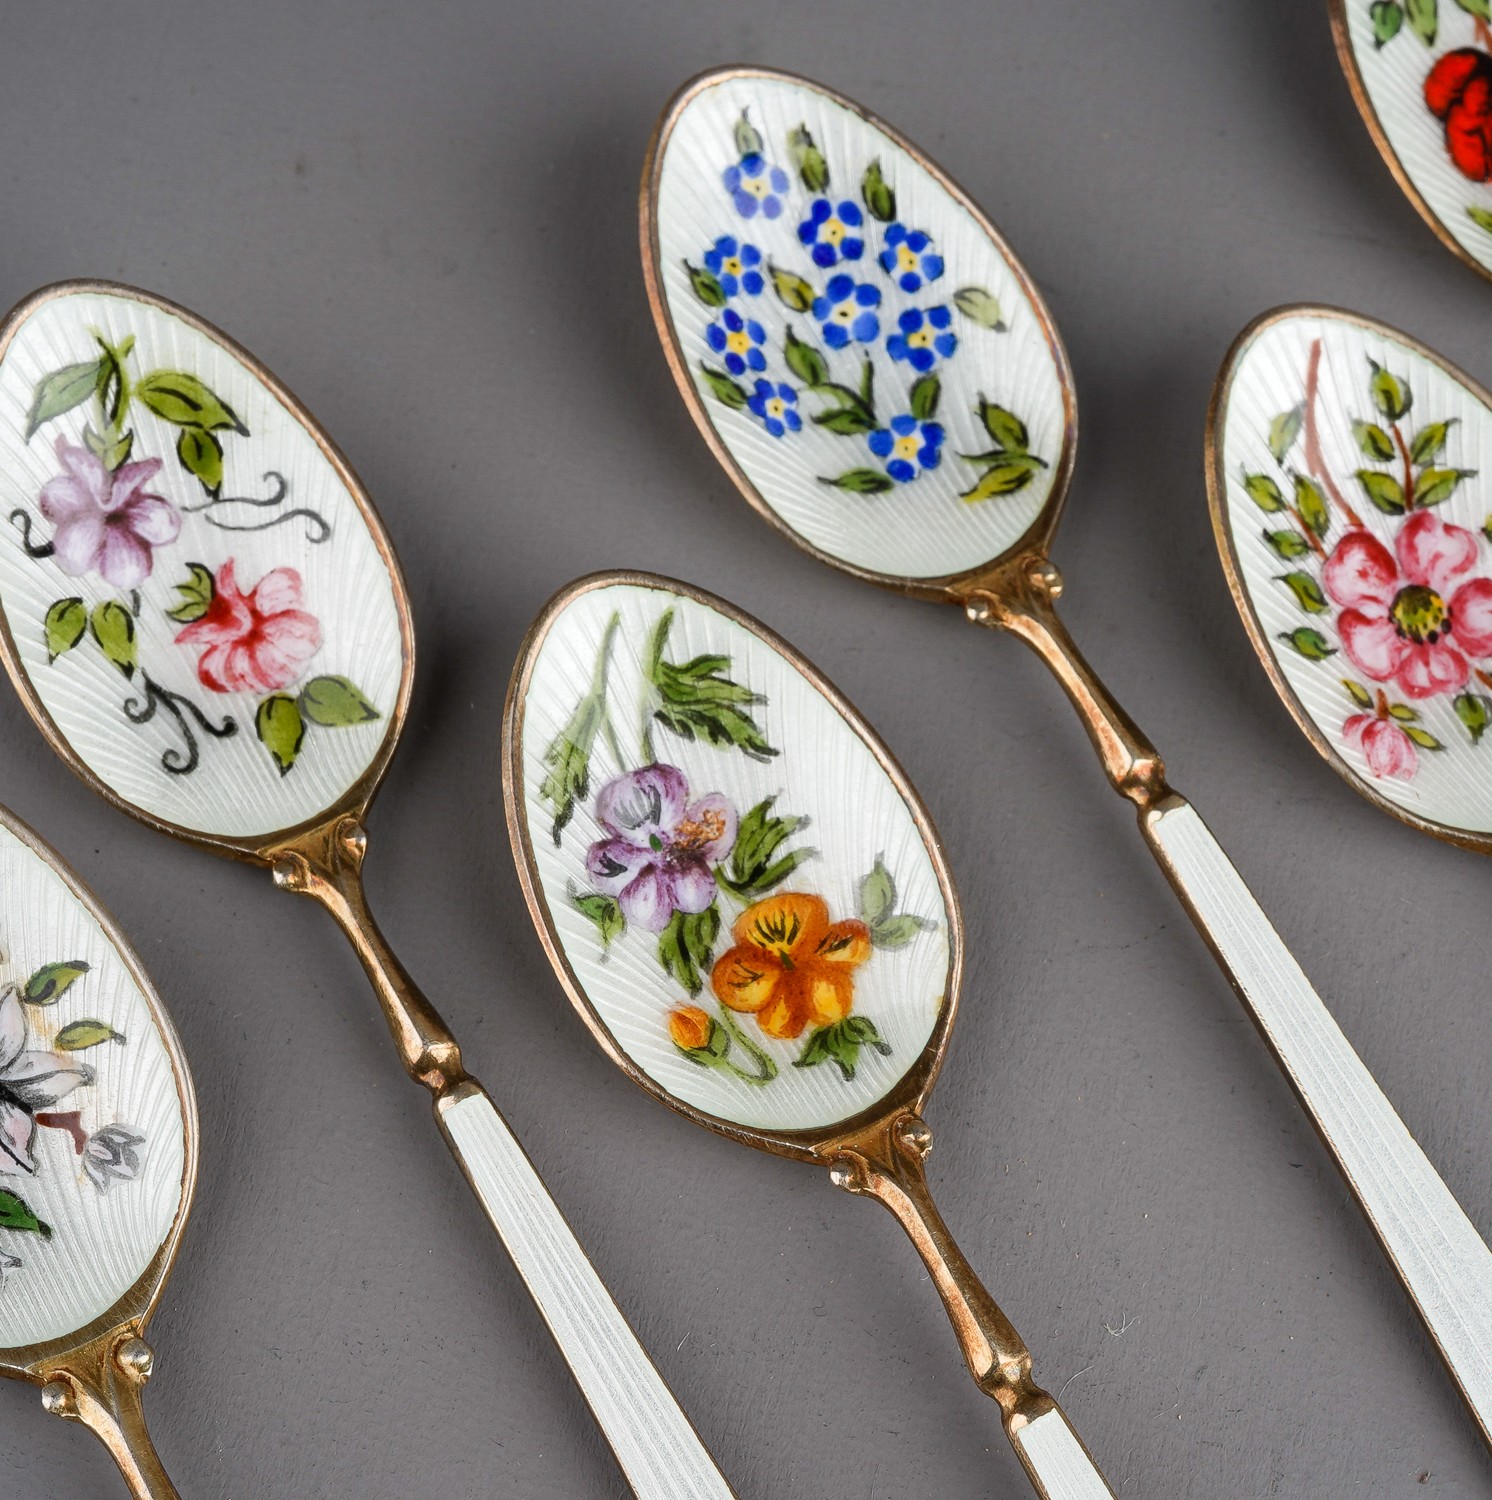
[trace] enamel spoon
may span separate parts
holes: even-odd
[[[763,70],[720,70],[688,83],[665,111],[650,150],[642,190],[642,246],[651,304],[672,370],[703,434],[746,498],[793,541],[830,565],[906,594],[960,605],[973,623],[1015,633],[1050,667],[1080,715],[1115,790],[1135,804],[1143,836],[1285,1072],[1465,1391],[1485,1435],[1492,1434],[1492,1352],[1465,1276],[1486,1251],[1200,816],[1167,783],[1161,758],[1083,660],[1055,611],[1063,579],[1046,555],[1064,501],[1076,437],[1076,403],[1065,352],[1034,285],[979,208],[908,141],[849,101],[809,81]]]
[[[1492,0],[1328,0],[1338,56],[1356,102],[1374,142],[1400,186],[1440,240],[1474,270],[1492,278]]]
[[[38,1383],[46,1411],[89,1427],[108,1449],[136,1500],[176,1500],[174,1490],[146,1429],[140,1398],[155,1358],[143,1336],[173,1264],[191,1203],[197,1172],[198,1113],[186,1061],[165,1009],[125,937],[76,875],[29,829],[0,807],[0,1373]]]
[[[320,901],[351,942],[374,988],[406,1071],[431,1092],[440,1129],[537,1303],[633,1488],[642,1496],[717,1500],[732,1493],[632,1332],[489,1096],[464,1068],[457,1042],[378,932],[363,892],[364,816],[395,748],[410,699],[415,647],[408,599],[391,544],[353,471],[301,405],[253,358],[192,314],[145,293],[102,283],[67,283],[34,293],[0,325],[0,501],[14,531],[0,550],[0,650],[17,689],[51,745],[93,790],[149,825],[195,845],[269,868],[277,885]]]
[[[503,772],[509,831],[530,911],[566,992],[602,1048],[636,1082],[691,1120],[766,1151],[827,1167],[836,1186],[883,1202],[910,1236],[940,1294],[976,1384],[1000,1405],[1005,1430],[1038,1493],[1054,1500],[1099,1500],[1112,1494],[1053,1398],[1032,1382],[1030,1354],[955,1244],[931,1200],[922,1166],[933,1140],[921,1114],[944,1056],[958,999],[963,935],[951,874],[926,809],[884,745],[843,696],[785,642],[728,603],[675,581],[639,573],[605,573],[576,581],[550,601],[530,631],[514,673],[504,719]]]

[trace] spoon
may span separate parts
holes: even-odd
[[[958,604],[973,623],[1015,633],[1050,667],[1080,715],[1115,790],[1135,804],[1141,833],[1271,1048],[1492,1437],[1492,1381],[1467,1381],[1465,1342],[1448,1327],[1463,1317],[1439,1283],[1465,1272],[1464,1218],[1201,818],[1167,783],[1162,759],[1084,661],[1055,611],[1063,580],[1047,556],[1072,468],[1077,412],[1070,371],[1056,330],[1029,277],[973,202],[904,138],[848,100],[793,75],[732,68],[689,82],[665,111],[649,152],[642,197],[642,244],[651,305],[675,379],[706,439],[748,500],[794,542],[833,566],[908,595]],[[1476,1336],[1476,1361],[1492,1359],[1492,1341]]]
[[[364,815],[393,753],[409,702],[415,651],[409,603],[391,543],[353,471],[303,407],[253,358],[195,316],[149,294],[100,282],[73,282],[41,290],[20,304],[0,327],[0,508],[15,530],[0,552],[0,652],[22,699],[56,752],[99,794],[149,825],[194,845],[269,868],[278,886],[321,902],[351,942],[370,979],[406,1071],[429,1090],[446,1141],[528,1286],[635,1491],[651,1497],[723,1497],[731,1493],[486,1092],[465,1070],[455,1038],[398,961],[372,919],[363,891]]]
[[[1440,240],[1471,268],[1492,278],[1492,7],[1484,0],[1328,0],[1337,53],[1356,102],[1374,142],[1400,186]]]
[[[141,1397],[155,1358],[143,1335],[172,1268],[191,1203],[198,1167],[198,1121],[192,1082],[170,1019],[129,942],[81,881],[39,837],[0,807],[0,1373],[40,1384],[45,1410],[90,1428],[107,1448],[136,1500],[175,1500],[176,1494],[146,1430]]]
[[[1054,1400],[1031,1380],[1031,1355],[956,1246],[931,1199],[922,1165],[933,1139],[921,1116],[950,1038],[962,966],[962,928],[952,879],[927,811],[885,746],[842,695],[785,642],[732,605],[687,585],[643,573],[611,572],[580,579],[557,594],[531,628],[513,675],[504,718],[503,772],[509,831],[529,908],[568,996],[603,1049],[635,1082],[691,1120],[759,1149],[828,1167],[834,1185],[884,1203],[912,1240],[940,1294],[976,1384],[999,1404],[1006,1433],[1039,1494],[1062,1500],[1097,1500],[1112,1493]]]

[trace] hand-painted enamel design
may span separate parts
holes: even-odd
[[[89,287],[43,296],[17,311],[0,348],[0,514],[10,522],[0,541],[0,595],[13,658],[62,735],[90,768],[122,797],[154,816],[203,832],[237,837],[297,824],[333,802],[367,767],[382,743],[402,673],[398,618],[387,569],[340,472],[300,417],[224,343],[176,312],[129,295]]]
[[[668,327],[689,392],[754,491],[788,527],[830,557],[876,573],[931,578],[963,572],[1004,552],[1023,535],[1053,492],[1068,436],[1060,350],[1032,289],[976,210],[889,132],[825,90],[781,75],[746,73],[705,80],[667,117],[650,174],[654,244]]]
[[[848,1118],[883,1097],[918,1059],[936,1024],[950,981],[947,915],[934,865],[910,805],[859,730],[772,644],[716,609],[666,588],[613,583],[580,593],[550,621],[532,664],[520,722],[527,840],[547,918],[582,996],[636,1067],[674,1098],[732,1123],[799,1130]]]
[[[1308,309],[1268,318],[1237,345],[1220,387],[1214,438],[1214,512],[1258,642],[1266,646],[1288,695],[1324,739],[1326,748],[1382,797],[1424,819],[1481,832],[1492,831],[1492,767],[1483,735],[1492,721],[1492,542],[1488,538],[1487,462],[1492,458],[1492,412],[1470,384],[1387,329],[1344,314]]]

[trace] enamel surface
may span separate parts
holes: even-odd
[[[15,1349],[75,1332],[112,1306],[141,1276],[171,1232],[185,1191],[186,1111],[162,1032],[170,1025],[156,998],[141,987],[90,907],[52,865],[9,828],[0,813],[0,990],[20,989],[47,964],[66,963],[89,967],[49,1004],[23,1003],[26,1053],[46,1053],[64,1046],[81,1022],[97,1021],[121,1038],[58,1054],[71,1065],[86,1067],[92,1077],[38,1114],[76,1113],[75,1128],[90,1137],[119,1126],[144,1142],[133,1147],[136,1175],[107,1177],[102,1190],[90,1176],[69,1129],[37,1125],[32,1153],[35,1173],[22,1172],[8,1156],[0,1160],[0,1199],[11,1214],[16,1197],[51,1233],[0,1226],[0,1348]],[[16,1070],[0,1059],[0,1101],[6,1100],[7,1076]]]
[[[750,76],[716,82],[699,91],[676,117],[662,156],[657,208],[658,255],[673,334],[706,416],[764,502],[802,538],[836,559],[886,575],[929,578],[961,572],[1002,554],[1021,536],[1048,500],[1062,453],[1065,423],[1060,370],[1036,310],[1006,256],[966,208],[896,142],[851,110],[811,86],[779,78]],[[917,370],[887,348],[904,312],[946,308],[956,349],[933,366],[942,388],[934,419],[944,432],[936,468],[911,460],[916,475],[882,493],[850,493],[826,481],[862,468],[886,474],[887,462],[862,430],[838,434],[812,420],[844,399],[809,389],[786,355],[787,331],[823,354],[831,382],[858,391],[868,356],[873,374],[872,408],[879,429],[908,412]],[[734,382],[750,396],[761,379],[792,388],[802,429],[773,436],[761,414],[720,401],[702,370],[729,373],[709,334],[729,314],[761,326],[763,370],[747,365]],[[846,274],[878,295],[876,337],[832,348],[814,311],[793,311],[775,292],[771,268],[792,273],[822,296],[835,275]],[[1029,465],[1022,488],[987,499],[964,501],[984,469],[959,456],[988,453],[996,446],[975,410],[982,399],[1013,412],[1027,428],[1026,450],[1046,466]],[[942,269],[911,293],[880,265],[889,226],[871,213],[862,190],[863,176],[875,161],[895,196],[895,223],[928,236]],[[756,248],[765,285],[754,295],[742,284],[723,309],[704,304],[691,288],[691,275],[723,235]],[[851,205],[862,221],[849,238],[864,242],[859,258],[818,266],[798,233],[818,198]],[[722,174],[741,165],[736,131],[743,114],[762,142],[768,185],[786,180],[774,218],[759,207],[745,218]],[[823,193],[809,192],[791,158],[789,134],[805,126],[828,166],[829,184]],[[954,294],[972,289],[987,291],[997,305],[1001,332],[958,309]]]
[[[1373,791],[1427,820],[1486,833],[1492,826],[1492,737],[1482,738],[1482,715],[1492,713],[1487,627],[1492,620],[1492,548],[1483,528],[1492,505],[1492,414],[1465,385],[1385,330],[1366,328],[1344,318],[1307,313],[1287,316],[1260,329],[1236,355],[1217,436],[1224,514],[1249,607],[1290,692],[1336,754]],[[1248,495],[1246,477],[1268,477],[1289,504],[1296,495],[1295,475],[1304,475],[1327,497],[1329,522],[1321,548],[1286,560],[1264,535],[1306,530],[1289,510],[1266,512]],[[1433,496],[1434,475],[1458,474],[1447,500],[1387,515],[1372,502],[1362,475],[1383,475],[1402,491],[1406,460],[1398,441],[1412,451],[1418,433],[1447,422],[1444,444],[1427,464],[1408,463],[1414,489]],[[1329,561],[1350,537],[1351,556],[1369,555],[1362,534],[1375,538],[1395,566],[1376,603]],[[1407,388],[1413,407],[1395,424],[1377,407],[1370,386],[1376,364]],[[1301,428],[1280,462],[1270,448],[1271,427],[1282,415],[1300,410]],[[1367,457],[1353,423],[1372,423],[1393,445],[1393,458],[1380,462]],[[1318,592],[1315,608],[1304,608],[1287,578],[1293,573],[1309,579]],[[1424,627],[1441,605],[1451,611],[1432,643]],[[1406,641],[1395,627],[1418,625],[1425,642]],[[1308,396],[1315,349],[1319,363],[1314,403]],[[1358,528],[1345,516],[1332,491],[1357,515]],[[1387,648],[1386,657],[1367,650],[1374,642]],[[1436,587],[1435,599],[1409,591]]]
[[[17,326],[0,362],[0,515],[0,604],[22,668],[72,749],[99,778],[139,809],[195,831],[228,836],[257,836],[296,824],[334,803],[372,762],[390,725],[403,665],[392,581],[356,502],[311,433],[236,355],[172,314],[122,294],[79,292],[44,300]],[[101,341],[128,352],[123,364],[137,388],[120,427],[133,446],[108,483],[85,444],[109,416],[93,394],[26,432],[40,387],[51,375],[101,359]],[[107,503],[130,492],[124,480],[143,475],[136,489],[165,503],[141,513],[140,530],[154,539],[147,576],[137,580],[126,551],[89,559],[90,501],[75,485],[45,514],[42,491],[69,473],[81,469]],[[259,613],[213,655],[198,625],[167,614],[188,600],[182,586],[207,577],[222,598],[248,597]],[[182,371],[207,387],[242,427],[194,428],[168,392]],[[190,443],[210,481],[213,442],[222,449],[217,499],[180,455]],[[133,631],[135,662],[128,678],[117,659]],[[81,625],[107,609],[104,639]],[[56,544],[52,557],[28,556],[26,535],[34,548]],[[162,395],[143,394],[153,374]],[[231,589],[223,587],[223,568],[232,562]]]
[[[764,1128],[795,1129],[830,1124],[870,1106],[905,1074],[931,1036],[950,983],[949,919],[933,860],[909,805],[858,730],[776,648],[721,613],[664,588],[614,584],[581,593],[553,621],[538,650],[522,710],[523,812],[546,920],[594,1011],[633,1063],[673,1097],[719,1118]],[[744,847],[747,812],[769,798],[771,815],[806,819],[772,851],[769,864],[795,851],[814,850],[762,898],[800,909],[820,898],[834,924],[878,914],[865,908],[863,882],[879,866],[894,881],[894,897],[881,915],[881,933],[893,942],[862,944],[862,961],[845,967],[853,982],[853,1023],[871,1022],[888,1055],[865,1043],[850,1081],[832,1059],[798,1067],[818,1025],[810,1021],[794,1038],[767,1035],[758,1015],[724,1009],[711,981],[712,968],[735,946],[731,924],[758,898],[711,890],[722,920],[708,957],[700,963],[697,995],[660,960],[660,935],[633,919],[604,946],[594,915],[598,883],[591,852],[612,834],[600,817],[610,785],[655,762],[676,768],[686,782],[696,824],[706,819],[699,806],[728,807],[738,820],[737,847]],[[668,611],[674,612],[663,657],[677,667],[710,655],[728,658],[720,673],[759,696],[747,709],[773,755],[757,759],[737,748],[684,739],[644,712],[661,701],[645,677],[655,631]],[[556,746],[575,734],[609,627],[613,631],[603,698],[594,704],[587,790],[555,837],[555,800],[543,794]],[[740,1071],[693,1061],[671,1036],[671,1016],[693,1010],[695,1030],[683,1039],[697,1045],[708,1031],[718,1044],[737,1031],[726,1056]],[[724,876],[735,874],[734,849],[706,860]],[[652,753],[641,748],[640,727],[650,722]],[[804,950],[793,975],[807,973],[813,957]]]

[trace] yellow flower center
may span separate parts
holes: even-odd
[[[917,331],[906,336],[906,341],[909,346],[920,348],[926,348],[931,346],[933,341],[933,335],[931,330],[925,326]]]
[[[921,446],[920,435],[912,434],[897,439],[893,446],[893,457],[909,461],[915,459]]]
[[[747,333],[743,330],[728,333],[726,337],[726,346],[729,351],[738,355],[745,355],[751,347],[751,342]]]
[[[1411,585],[1397,594],[1390,607],[1390,617],[1400,637],[1417,644],[1434,643],[1451,629],[1450,614],[1441,596],[1428,587]]]
[[[757,947],[774,954],[785,967],[792,969],[791,953],[802,935],[802,920],[797,911],[778,909],[766,910],[752,925],[752,941]]]
[[[676,829],[673,842],[676,849],[692,850],[701,848],[721,838],[726,831],[726,821],[723,813],[717,809],[708,809],[696,820],[682,820]]]
[[[768,195],[769,188],[765,175],[759,177],[746,179],[743,185],[747,192],[761,199]]]
[[[743,269],[742,261],[738,256],[732,256],[722,261],[722,270],[727,274],[739,276]]]
[[[855,307],[847,301],[839,304],[834,310],[832,316],[835,320],[845,324],[852,322],[855,316]]]
[[[780,398],[773,398],[765,403],[765,409],[769,416],[780,419],[785,411],[785,402]]]
[[[902,272],[913,272],[917,271],[919,264],[918,258],[905,244],[898,246],[896,255],[897,269]]]
[[[838,246],[848,233],[848,227],[836,217],[831,217],[824,222],[821,232],[823,239],[833,246]]]

